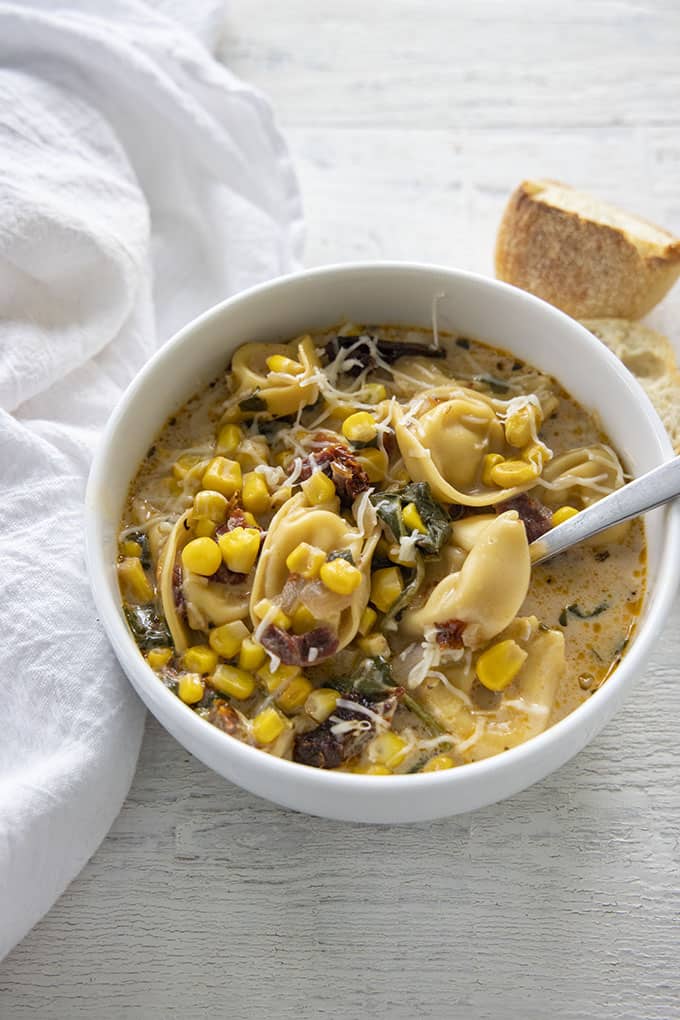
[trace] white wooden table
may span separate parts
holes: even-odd
[[[125,806],[106,841],[64,897],[0,968],[0,1016],[3,1020],[137,1017],[326,1018],[621,1018],[659,1020],[680,1017],[680,642],[677,609],[644,679],[607,731],[563,770],[512,800],[467,816],[411,827],[364,827],[312,819],[278,809],[227,784],[198,764],[150,718],[137,775]],[[231,68],[268,91],[297,158],[308,218],[307,264],[363,258],[415,258],[490,272],[494,231],[507,193],[525,175],[553,175],[610,197],[680,232],[680,7],[677,2],[614,3],[347,1],[333,6],[313,0],[235,0],[229,6],[223,53]],[[680,288],[651,319],[680,337]]]

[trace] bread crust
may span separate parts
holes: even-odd
[[[523,181],[510,197],[501,221],[496,242],[495,263],[498,278],[529,291],[577,318],[610,318],[639,319],[660,301],[680,275],[680,239],[637,218],[618,213],[627,226],[613,226],[599,220],[590,210],[598,204],[586,195],[556,181]],[[584,212],[561,208],[547,200],[545,193],[552,187],[565,190],[575,206],[582,200]],[[644,236],[645,226],[657,232],[658,241]],[[641,228],[641,236],[636,236],[635,227]]]

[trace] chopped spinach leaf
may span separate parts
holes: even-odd
[[[402,704],[407,708],[423,722],[434,735],[439,735],[445,733],[446,731],[429,712],[425,709],[409,694],[406,691],[402,696]]]
[[[334,678],[326,682],[332,687],[344,693],[354,691],[367,697],[379,700],[393,692],[396,686],[392,676],[391,664],[382,657],[376,656],[363,660],[356,674],[349,676]]]
[[[559,622],[562,627],[566,627],[568,623],[569,614],[581,620],[591,619],[600,615],[610,608],[608,602],[604,601],[590,611],[583,610],[578,604],[571,604],[564,607],[559,616]]]
[[[347,549],[342,550],[335,550],[328,553],[326,559],[329,562],[338,559],[343,559],[355,567],[354,559],[351,551]]]
[[[393,492],[381,492],[372,494],[370,499],[391,540],[396,543],[410,534],[403,521],[402,510],[408,503],[414,503],[427,531],[417,536],[415,545],[425,556],[437,556],[448,539],[451,531],[451,519],[442,506],[432,497],[429,485],[425,482],[408,483],[403,489]]]
[[[142,551],[140,557],[142,567],[146,569],[151,566],[151,556],[148,537],[145,531],[134,531],[128,535],[128,540],[136,543],[140,546]]]
[[[296,420],[294,416],[287,415],[267,420],[263,420],[258,423],[258,432],[266,438],[270,444],[274,442],[280,429],[288,427]]]
[[[402,500],[399,492],[379,492],[371,494],[369,498],[375,509],[378,517],[386,527],[390,539],[395,542],[399,541],[405,531],[401,516]]]
[[[155,647],[172,646],[172,639],[164,617],[156,609],[154,605],[150,604],[145,606],[125,605],[124,610],[125,616],[136,642],[142,651],[146,651]]]
[[[414,502],[428,533],[419,537],[416,543],[424,554],[434,556],[438,554],[449,539],[451,531],[451,520],[442,506],[433,498],[428,483],[424,482],[415,482],[407,485],[404,489],[403,494],[405,502]]]
[[[416,552],[415,557],[415,567],[411,572],[403,589],[396,601],[391,607],[383,619],[381,626],[382,630],[390,629],[391,622],[399,618],[400,614],[410,603],[420,588],[424,579],[425,573],[425,569],[422,556]]]
[[[257,390],[253,393],[239,402],[239,410],[246,413],[256,413],[266,411],[268,406],[265,400],[259,396]]]

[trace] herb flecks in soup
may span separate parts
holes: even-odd
[[[535,736],[593,694],[615,669],[634,630],[644,594],[645,564],[642,524],[626,524],[531,570],[528,543],[624,483],[622,464],[594,419],[551,379],[505,353],[466,338],[434,337],[425,330],[349,326],[281,344],[243,344],[226,373],[167,422],[133,482],[120,533],[119,580],[126,617],[142,654],[163,683],[196,713],[234,738],[305,765],[379,775],[447,769],[496,754]]]

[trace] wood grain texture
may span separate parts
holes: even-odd
[[[609,728],[565,768],[521,795],[471,815],[410,827],[365,827],[313,819],[283,811],[232,787],[194,760],[150,719],[133,789],[106,842],[50,913],[0,967],[0,1016],[3,1020],[136,1017],[331,1018],[494,1018],[664,1020],[680,1017],[679,843],[680,609],[679,604],[646,674]],[[229,5],[223,57],[236,72],[268,91],[294,149],[304,193],[308,223],[307,264],[375,257],[417,258],[491,273],[494,230],[507,195],[523,176],[556,176],[622,203],[680,233],[680,24],[678,3],[469,3],[348,0],[337,6],[290,0],[283,4],[235,0]],[[680,341],[680,294],[675,293],[649,319]]]

